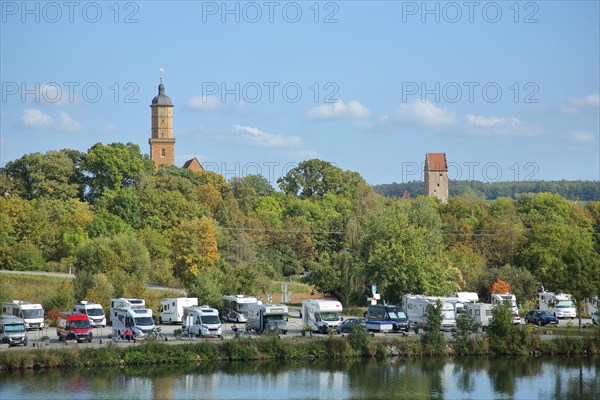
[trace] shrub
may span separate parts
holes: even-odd
[[[364,327],[359,324],[355,324],[351,329],[348,336],[348,342],[351,348],[357,352],[361,352],[367,347],[368,341],[368,335],[367,331]]]
[[[429,328],[427,332],[421,337],[421,343],[422,343],[424,352],[431,354],[436,353],[443,353],[446,347],[446,343],[444,337],[442,330],[441,332],[443,318],[441,301],[437,300],[435,304],[428,304],[426,311]]]
[[[467,354],[469,351],[470,339],[474,322],[473,316],[466,310],[460,313],[456,321],[456,328],[452,335],[455,341],[454,349],[457,353],[462,354]]]

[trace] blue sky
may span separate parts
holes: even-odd
[[[446,152],[452,178],[494,181],[580,179],[600,179],[600,12],[599,1],[477,2],[346,1],[328,2],[250,2],[152,1],[130,2],[26,2],[1,0],[0,55],[2,94],[0,122],[0,165],[30,153],[70,147],[84,152],[97,142],[135,142],[148,154],[150,130],[150,100],[156,95],[160,68],[164,68],[164,85],[173,102],[177,166],[196,156],[207,168],[228,177],[260,172],[273,182],[303,159],[320,158],[362,174],[372,184],[420,180],[425,152]]]

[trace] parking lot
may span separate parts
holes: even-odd
[[[165,324],[157,326],[166,338],[168,344],[188,342],[213,341],[227,340],[235,338],[236,334],[232,329],[234,325],[238,327],[238,335],[256,337],[257,335],[253,333],[246,333],[244,324],[225,322],[222,325],[223,339],[218,338],[192,337],[185,336],[176,338],[174,334],[176,330],[180,330],[182,326],[177,324],[169,325]],[[51,348],[64,347],[66,343],[60,342],[57,338],[55,327],[50,327],[39,331],[32,331],[28,332],[29,347],[38,347]],[[94,338],[92,343],[83,343],[78,345],[84,347],[100,347],[112,342],[111,336],[112,332],[111,326],[93,329]],[[282,338],[300,336],[303,332],[301,319],[299,315],[298,309],[291,308],[288,320],[288,333]],[[571,325],[573,330],[578,328],[578,318],[572,320],[568,319],[561,319],[558,326],[565,327]],[[590,318],[582,318],[582,325],[591,325],[592,322]],[[130,345],[134,343],[123,342],[118,345]],[[41,339],[45,336],[50,338],[44,341]],[[452,335],[448,333],[446,335],[449,339]],[[398,335],[396,332],[389,335]],[[521,324],[525,324],[523,318]],[[12,349],[17,349],[21,347],[16,347]],[[73,345],[69,343],[66,345]]]

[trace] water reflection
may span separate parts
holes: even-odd
[[[600,392],[600,382],[598,378],[599,360],[575,358],[500,358],[496,359],[467,358],[458,360],[435,359],[370,361],[354,360],[278,362],[261,363],[257,362],[219,364],[206,364],[195,366],[167,366],[87,369],[15,373],[0,375],[0,399],[76,399],[245,399],[437,399],[594,399]]]

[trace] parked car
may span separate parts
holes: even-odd
[[[592,322],[594,325],[598,325],[600,320],[600,311],[596,311],[596,312],[592,314]]]
[[[349,333],[351,330],[355,325],[359,325],[365,329],[366,331],[366,320],[363,318],[347,318],[341,325],[341,332],[344,333]]]
[[[543,326],[549,324],[558,324],[559,322],[558,318],[553,315],[549,312],[544,310],[534,310],[526,313],[525,318],[526,323],[535,324],[539,326]]]

